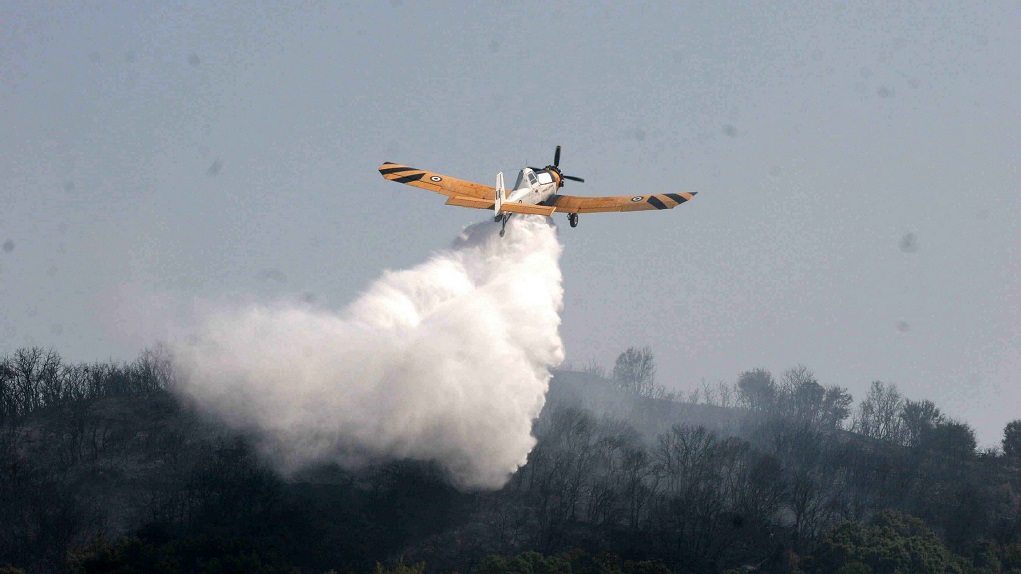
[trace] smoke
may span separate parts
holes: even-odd
[[[194,336],[174,348],[175,366],[180,376],[180,392],[222,417],[230,426],[254,433],[264,451],[285,473],[318,462],[335,462],[351,469],[391,457],[438,461],[464,487],[498,488],[523,463],[535,443],[531,425],[543,406],[551,369],[564,359],[558,329],[563,296],[559,258],[562,249],[553,226],[543,218],[517,217],[510,220],[505,238],[497,236],[498,224],[482,223],[465,228],[452,246],[412,269],[386,272],[340,313],[289,303],[258,305],[210,314]]]

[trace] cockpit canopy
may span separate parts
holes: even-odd
[[[520,171],[514,186],[514,189],[520,189],[527,186],[534,188],[537,181],[533,170],[529,168],[525,168]]]
[[[549,184],[554,182],[553,178],[548,172],[544,171],[536,172],[529,168],[526,168],[521,170],[515,183],[514,189],[520,189],[526,185],[534,190],[541,184]]]

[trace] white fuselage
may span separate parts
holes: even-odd
[[[537,172],[529,168],[525,168],[520,171],[513,191],[508,192],[505,201],[509,203],[541,204],[554,195],[558,187],[557,176],[545,169]]]

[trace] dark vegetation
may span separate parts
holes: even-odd
[[[499,492],[461,492],[452,487],[442,469],[425,461],[393,461],[354,472],[324,465],[283,479],[255,454],[249,442],[180,402],[173,393],[173,373],[165,352],[148,350],[132,364],[66,364],[54,353],[31,347],[0,358],[0,572],[367,572],[411,574],[453,571],[485,574],[725,572],[884,573],[904,572],[1021,573],[1021,420],[1006,425],[1001,449],[977,452],[974,432],[967,424],[949,419],[932,402],[907,400],[894,386],[876,381],[855,409],[845,388],[823,386],[802,366],[775,377],[764,369],[742,373],[735,384],[705,385],[681,398],[655,384],[655,364],[648,349],[628,349],[607,378],[597,367],[557,373],[535,431],[539,441],[528,461]]]

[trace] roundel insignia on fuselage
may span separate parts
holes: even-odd
[[[642,196],[634,196],[636,197],[632,197],[631,200],[633,202],[639,202],[643,200],[645,198]]]
[[[430,179],[431,181],[436,182],[442,181],[442,178],[439,176],[433,175],[435,176],[431,176]]]

